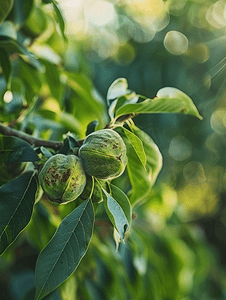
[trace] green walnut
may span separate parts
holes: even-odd
[[[39,179],[43,190],[51,201],[56,202],[61,204],[70,202],[76,199],[83,191],[86,184],[86,176],[80,158],[74,155],[69,155],[57,154],[48,159],[44,165],[39,175]]]
[[[123,140],[118,133],[113,130],[109,129],[104,129],[92,133],[87,136],[79,150],[79,155],[82,159],[86,173],[97,178],[102,179],[113,179],[121,175],[123,172],[127,163],[126,148]]]

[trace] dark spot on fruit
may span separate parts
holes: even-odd
[[[62,173],[61,180],[59,181],[63,182],[66,182],[70,176],[71,174],[71,170],[69,169],[67,169],[67,171]]]
[[[103,141],[106,143],[109,141],[106,139]]]
[[[114,144],[112,148],[113,149],[119,148],[118,147],[118,145],[116,144]]]
[[[46,177],[45,180],[46,183],[49,187],[51,185],[51,181],[50,181],[49,177]]]
[[[56,180],[52,179],[51,182],[52,185],[55,185],[56,184]]]
[[[47,173],[56,173],[57,169],[56,167],[52,166],[48,169]]]
[[[117,157],[115,158],[119,160],[121,161],[121,158],[122,154],[121,154]]]
[[[58,180],[59,176],[58,174],[54,173],[51,174],[52,176],[55,180]]]

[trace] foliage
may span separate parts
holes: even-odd
[[[0,261],[3,274],[10,271],[9,294],[4,298],[15,299],[149,299],[210,299],[221,296],[222,282],[211,277],[211,272],[215,262],[198,227],[186,222],[186,212],[180,207],[175,189],[166,184],[154,186],[163,165],[161,152],[152,137],[141,128],[139,118],[155,116],[161,120],[161,116],[167,114],[177,114],[186,119],[203,119],[192,99],[178,88],[172,87],[162,87],[149,97],[140,93],[122,77],[114,78],[109,86],[104,86],[106,98],[101,96],[86,68],[86,63],[79,62],[81,68],[75,72],[68,67],[66,54],[71,45],[65,31],[64,19],[60,7],[56,1],[32,1],[28,4],[23,0],[15,0],[13,7],[6,8],[0,17],[0,61],[1,65],[0,86],[0,146],[0,184]],[[46,161],[57,154],[78,155],[86,136],[105,128],[118,133],[125,142],[128,160],[125,170],[121,176],[112,180],[103,180],[87,175],[87,192],[82,194],[73,201],[64,205],[49,202],[37,177]],[[31,254],[31,261],[20,270],[20,259],[28,259],[25,249]],[[220,292],[208,290],[210,281],[215,283]],[[23,281],[28,283],[19,293],[17,287]],[[10,165],[20,167],[13,175]]]

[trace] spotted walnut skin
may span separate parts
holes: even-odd
[[[48,159],[39,174],[39,180],[44,191],[49,199],[54,202],[61,204],[70,202],[76,199],[83,191],[86,184],[86,176],[80,158],[74,155],[69,155],[57,154]]]
[[[97,178],[102,179],[113,179],[121,175],[123,172],[127,163],[126,147],[123,140],[119,134],[113,130],[109,129],[104,129],[92,133],[87,136],[79,150],[79,155],[82,159],[86,173]]]

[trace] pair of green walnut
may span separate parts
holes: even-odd
[[[119,134],[113,130],[109,129],[104,129],[92,133],[87,136],[79,150],[78,155],[69,155],[57,154],[48,159],[39,174],[39,179],[43,190],[50,200],[61,204],[71,202],[80,196],[83,192],[87,184],[90,185],[89,176],[95,177],[99,179],[110,180],[120,176],[123,172],[127,163],[126,148],[123,140]]]

